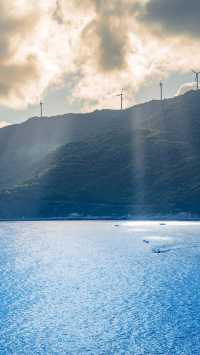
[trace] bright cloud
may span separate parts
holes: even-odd
[[[5,121],[0,121],[0,128],[6,127],[7,126],[11,124]]]
[[[198,84],[194,83],[190,82],[192,83],[186,83],[182,85],[181,86],[178,90],[176,94],[176,96],[182,95],[188,92],[188,91],[195,90],[196,90],[196,85]]]
[[[101,107],[108,107],[116,102],[116,95],[123,86],[125,91],[127,103],[133,103],[135,94],[144,84],[165,78],[172,72],[186,72],[192,68],[197,69],[200,61],[199,40],[196,32],[197,25],[191,23],[190,18],[187,14],[187,6],[183,5],[181,9],[184,16],[184,32],[182,29],[183,23],[178,24],[176,20],[175,11],[181,0],[169,1],[147,0],[115,0],[107,2],[100,0],[8,0],[0,0],[0,8],[1,12],[0,25],[1,34],[0,43],[0,104],[15,108],[20,108],[38,102],[50,86],[62,84],[66,78],[71,81],[71,91],[67,98],[69,102],[80,103],[83,110],[88,110]],[[191,11],[199,6],[197,1],[193,0],[189,2]]]
[[[70,52],[68,40],[66,36],[66,30],[63,25],[59,25],[53,16],[56,8],[56,1],[52,0],[36,0],[32,1],[20,0],[0,0],[0,8],[1,12],[0,25],[1,34],[0,43],[0,103],[10,107],[25,107],[38,101],[45,90],[51,85],[55,84],[61,80],[70,60]]]

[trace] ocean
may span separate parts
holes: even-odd
[[[200,354],[200,222],[169,222],[93,221],[41,221],[27,222],[0,222],[0,354],[74,354],[93,354],[97,355],[126,354],[140,355],[145,354],[155,355],[164,354]]]

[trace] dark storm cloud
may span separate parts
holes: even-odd
[[[200,22],[199,18],[200,12],[200,0],[151,0],[146,6],[142,16],[143,20],[155,25],[157,24],[161,25],[161,30],[172,32],[179,34],[187,34],[193,36],[198,36],[200,33]]]

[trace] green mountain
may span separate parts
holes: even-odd
[[[182,96],[160,102],[154,101],[133,107],[123,111],[112,111],[106,110],[84,115],[66,115],[61,117],[43,118],[33,118],[20,125],[8,127],[0,130],[0,148],[4,150],[0,157],[2,172],[0,179],[0,218],[68,218],[72,217],[93,218],[159,218],[186,218],[190,217],[199,218],[200,211],[200,93],[192,91]]]

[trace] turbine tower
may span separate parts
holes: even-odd
[[[163,82],[160,82],[160,98],[162,102],[163,99]]]
[[[197,84],[197,91],[199,88],[199,78],[200,72],[199,72],[192,70],[193,74],[194,72],[196,82]]]
[[[40,111],[41,119],[43,116],[43,103],[44,102],[40,101]]]
[[[123,95],[124,97],[123,89],[122,89],[120,94],[116,95],[117,96],[121,98],[121,110],[123,110]]]

